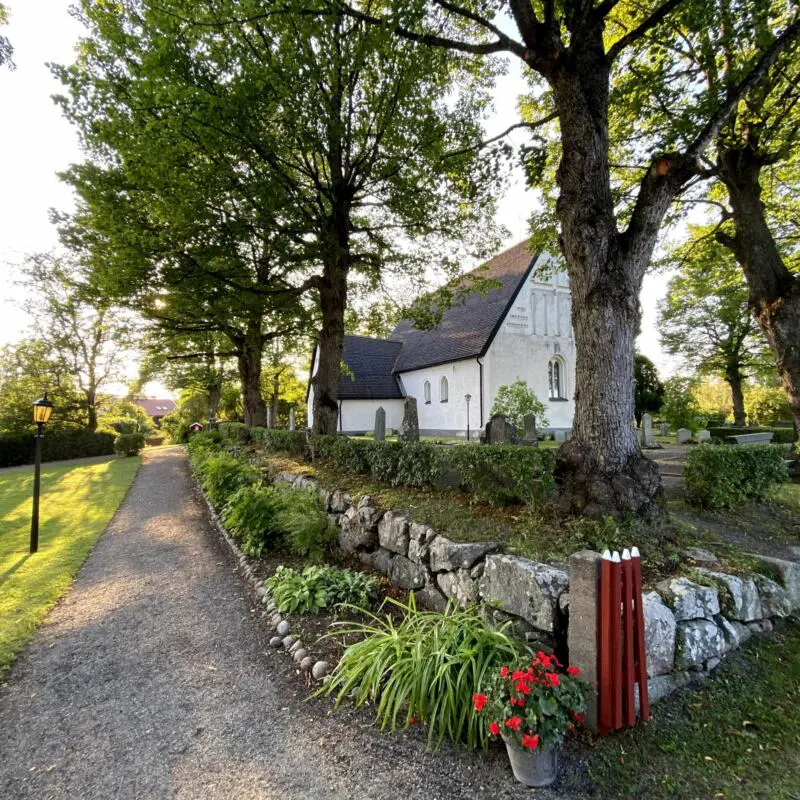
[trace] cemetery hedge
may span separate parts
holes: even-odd
[[[117,433],[95,432],[83,429],[74,430],[46,430],[42,442],[42,458],[44,462],[114,454],[114,443]],[[30,464],[34,463],[35,445],[35,437],[33,433],[0,435],[0,468]]]
[[[392,486],[426,487],[438,485],[443,478],[457,478],[463,488],[474,496],[475,500],[493,505],[505,505],[516,502],[529,502],[549,492],[553,486],[555,455],[552,450],[514,445],[480,445],[444,446],[421,442],[411,443],[378,441],[350,438],[343,435],[306,437],[306,433],[260,428],[249,429],[249,436],[243,432],[244,426],[238,423],[222,423],[218,427],[223,440],[231,442],[253,441],[262,444],[266,450],[308,455],[312,460],[322,459],[343,472],[369,475]]]
[[[782,445],[723,446],[706,444],[690,450],[684,475],[687,501],[692,505],[712,510],[728,508],[752,500],[762,500],[766,498],[771,487],[788,479],[787,467],[783,457],[784,449]]]
[[[790,444],[798,440],[797,433],[793,426],[789,427],[735,427],[729,426],[713,427],[709,426],[708,430],[713,438],[720,438],[724,440],[727,436],[767,432],[773,432],[773,442],[777,444]]]

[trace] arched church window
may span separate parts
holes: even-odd
[[[424,383],[423,391],[424,395],[424,404],[431,404],[431,386],[430,382],[426,380]]]
[[[563,360],[559,357],[553,357],[548,364],[548,374],[549,394],[550,400],[566,399],[565,372]]]
[[[440,402],[444,403],[448,401],[448,382],[447,378],[443,376],[440,382]]]

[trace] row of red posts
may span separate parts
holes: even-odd
[[[598,725],[601,735],[636,724],[635,695],[635,683],[639,684],[639,703],[640,719],[650,720],[642,599],[641,561],[638,549],[634,547],[631,551],[624,549],[621,558],[617,550],[612,555],[607,549],[602,556],[600,578],[598,693]]]

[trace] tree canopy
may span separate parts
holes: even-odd
[[[634,378],[635,382],[635,418],[638,426],[644,414],[658,412],[662,404],[664,392],[664,385],[660,379],[656,366],[649,358],[637,352],[635,358]]]

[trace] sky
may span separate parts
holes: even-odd
[[[49,210],[69,211],[72,206],[71,190],[60,182],[56,173],[82,158],[75,129],[65,120],[51,98],[61,88],[46,66],[47,62],[66,63],[73,61],[74,47],[83,29],[68,13],[69,0],[6,0],[10,19],[3,31],[14,47],[15,71],[0,67],[0,107],[4,111],[0,129],[0,331],[0,345],[23,338],[28,319],[16,305],[26,290],[13,284],[13,266],[20,263],[26,254],[58,247],[57,233],[49,220]],[[641,298],[643,312],[642,331],[638,342],[640,350],[654,361],[664,376],[675,372],[675,362],[661,350],[655,325],[657,300],[664,295],[667,276],[650,274],[645,280]],[[526,236],[528,218],[534,206],[533,193],[526,191],[522,175],[517,173],[505,195],[499,199],[497,221],[511,232],[506,244],[510,246]],[[516,59],[495,92],[495,113],[487,122],[487,134],[494,135],[518,120],[515,100],[526,89]],[[145,387],[149,393],[165,391],[158,384]],[[524,134],[512,134],[520,144]]]

